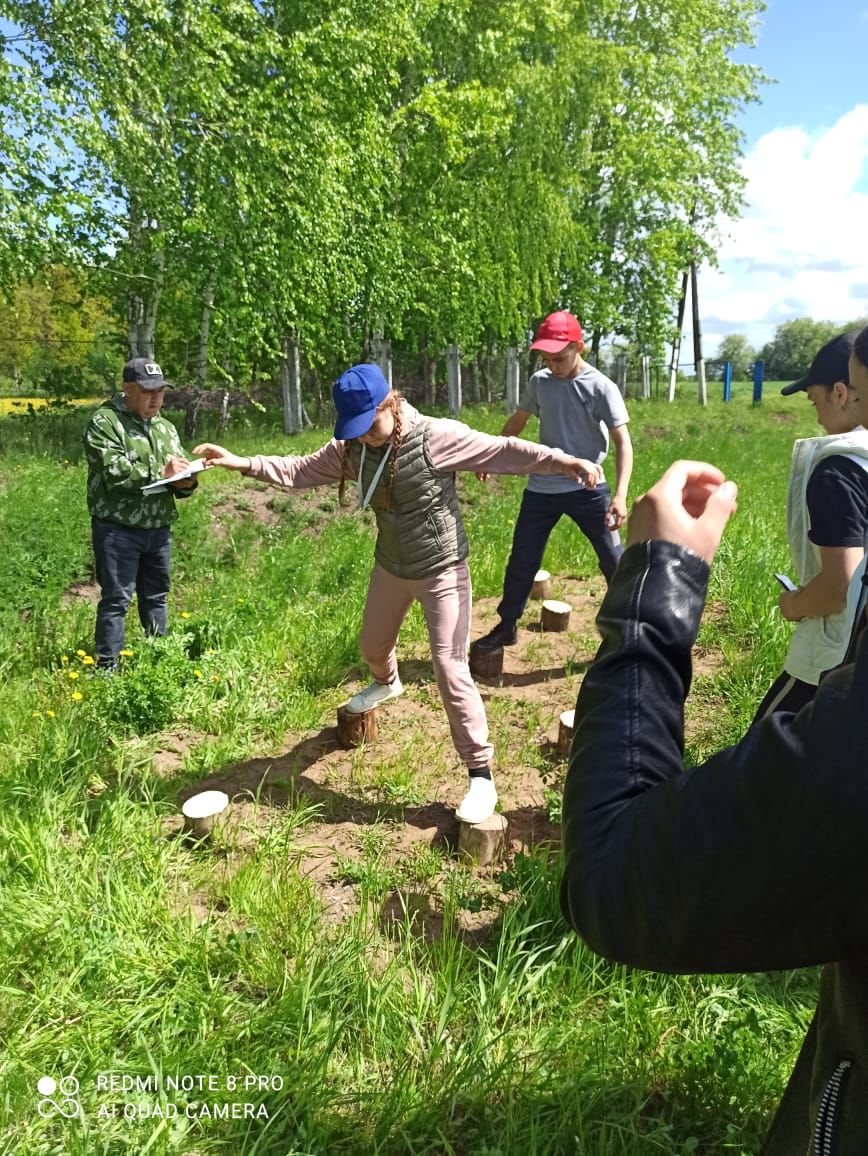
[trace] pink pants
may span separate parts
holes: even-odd
[[[400,628],[414,600],[421,603],[427,626],[435,675],[450,726],[452,740],[459,757],[470,767],[486,765],[492,760],[493,748],[488,741],[488,726],[482,699],[469,671],[468,659],[471,613],[471,583],[468,564],[464,560],[430,577],[419,579],[405,579],[394,576],[376,563],[371,575],[360,637],[360,651],[374,678],[383,683],[392,681],[398,673],[396,646]]]

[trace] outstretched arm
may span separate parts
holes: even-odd
[[[449,419],[440,419],[432,423],[429,448],[432,463],[436,469],[446,472],[457,471],[525,475],[534,473],[569,476],[593,489],[603,477],[602,469],[595,462],[570,456],[558,449],[514,437],[495,437],[472,429],[463,423]]]
[[[341,444],[333,439],[323,447],[313,453],[301,456],[280,456],[258,455],[247,457],[236,455],[223,447],[212,443],[204,443],[193,451],[207,460],[210,466],[217,466],[243,473],[257,480],[288,489],[300,490],[333,483],[340,480],[343,464],[343,449]]]
[[[219,445],[211,443],[204,443],[194,447],[194,454],[205,459],[207,468],[217,466],[237,472],[249,472],[251,461],[250,457],[241,457]]]

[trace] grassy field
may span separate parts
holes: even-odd
[[[569,633],[570,654],[549,654],[532,634],[511,684],[485,690],[514,844],[509,859],[494,869],[471,870],[455,857],[451,814],[462,784],[426,656],[422,615],[410,613],[399,652],[408,693],[382,713],[382,743],[363,752],[340,753],[332,737],[335,708],[364,679],[355,642],[372,554],[371,517],[338,510],[335,492],[295,498],[218,471],[205,475],[176,525],[170,636],[149,644],[131,615],[124,673],[109,679],[91,676],[94,596],[79,433],[86,413],[67,412],[0,419],[0,669],[4,683],[0,724],[0,1073],[3,1091],[1,1154],[258,1154],[588,1154],[755,1153],[812,1012],[816,973],[665,978],[608,965],[569,934],[559,915],[556,828],[564,763],[551,749],[559,697],[574,693],[595,644],[590,612]],[[636,495],[676,456],[710,459],[740,483],[740,504],[717,561],[698,648],[704,662],[688,709],[690,760],[738,737],[781,664],[789,632],[776,613],[775,570],[789,569],[784,532],[785,486],[792,440],[819,432],[804,398],[780,399],[771,387],[755,409],[744,386],[729,404],[632,402]],[[497,598],[523,482],[508,478],[486,488],[468,476],[462,484],[479,616],[489,616]],[[179,801],[203,784],[229,787],[233,817],[212,845],[194,845],[180,837]],[[545,564],[588,607],[603,593],[590,550],[568,524],[554,534]],[[223,438],[236,452],[305,452],[326,440],[324,430],[286,440],[275,421],[256,416],[256,427],[241,421]],[[504,415],[482,409],[465,413],[468,423],[496,432]],[[551,660],[551,683],[532,673]]]

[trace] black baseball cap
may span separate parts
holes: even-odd
[[[134,382],[144,389],[149,390],[156,390],[164,388],[166,384],[159,364],[149,358],[139,357],[129,361],[124,365],[122,378],[124,382]]]
[[[795,382],[784,387],[780,391],[782,395],[787,396],[816,384],[832,387],[837,381],[849,385],[848,363],[859,330],[851,330],[834,338],[823,346],[815,356],[807,373]]]

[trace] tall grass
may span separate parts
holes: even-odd
[[[267,525],[255,516],[251,484],[217,471],[204,476],[176,526],[170,637],[148,645],[130,618],[127,670],[115,681],[89,677],[93,606],[67,593],[89,576],[91,563],[77,416],[61,415],[50,431],[16,418],[0,425],[0,673],[0,895],[0,1023],[4,1153],[211,1153],[617,1154],[755,1152],[811,1011],[814,974],[662,978],[608,965],[568,934],[557,911],[557,856],[540,850],[511,861],[493,880],[496,919],[491,936],[479,942],[462,930],[461,913],[481,901],[474,873],[430,848],[396,862],[383,852],[399,825],[387,820],[360,828],[358,857],[345,863],[346,882],[362,900],[348,920],[328,921],[319,889],[304,868],[303,840],[322,818],[321,809],[289,802],[236,854],[170,837],[179,790],[228,764],[280,749],[288,734],[315,733],[342,699],[341,683],[360,674],[356,637],[372,555],[370,518],[273,492]],[[740,484],[740,502],[715,568],[701,643],[724,653],[720,671],[701,685],[704,719],[689,753],[696,758],[740,733],[781,664],[787,634],[775,611],[774,571],[787,568],[783,498],[792,439],[817,432],[805,404],[768,395],[765,404],[632,403],[636,495],[677,455],[711,459]],[[483,486],[470,476],[462,481],[476,595],[498,593],[523,482],[507,478]],[[423,936],[409,913],[386,932],[377,912],[391,887],[423,885],[434,874],[443,884],[439,934]],[[325,441],[325,430],[287,440],[274,430],[240,428],[224,438],[238,452],[304,452]],[[571,526],[558,526],[546,563],[555,572],[593,576],[595,559]],[[35,1085],[42,1076],[77,1078],[82,1115],[68,1120],[55,1113]],[[182,765],[167,778],[151,764],[158,731],[186,730],[192,738]],[[186,1105],[252,1103],[255,1118],[211,1118]],[[166,1077],[212,1076],[211,1090],[165,1091]],[[496,432],[504,415],[482,409],[465,414],[469,423]],[[123,1088],[124,1077],[155,1080],[161,1091]],[[412,615],[405,634],[411,642],[425,638],[420,616]],[[422,771],[409,749],[404,770]]]

